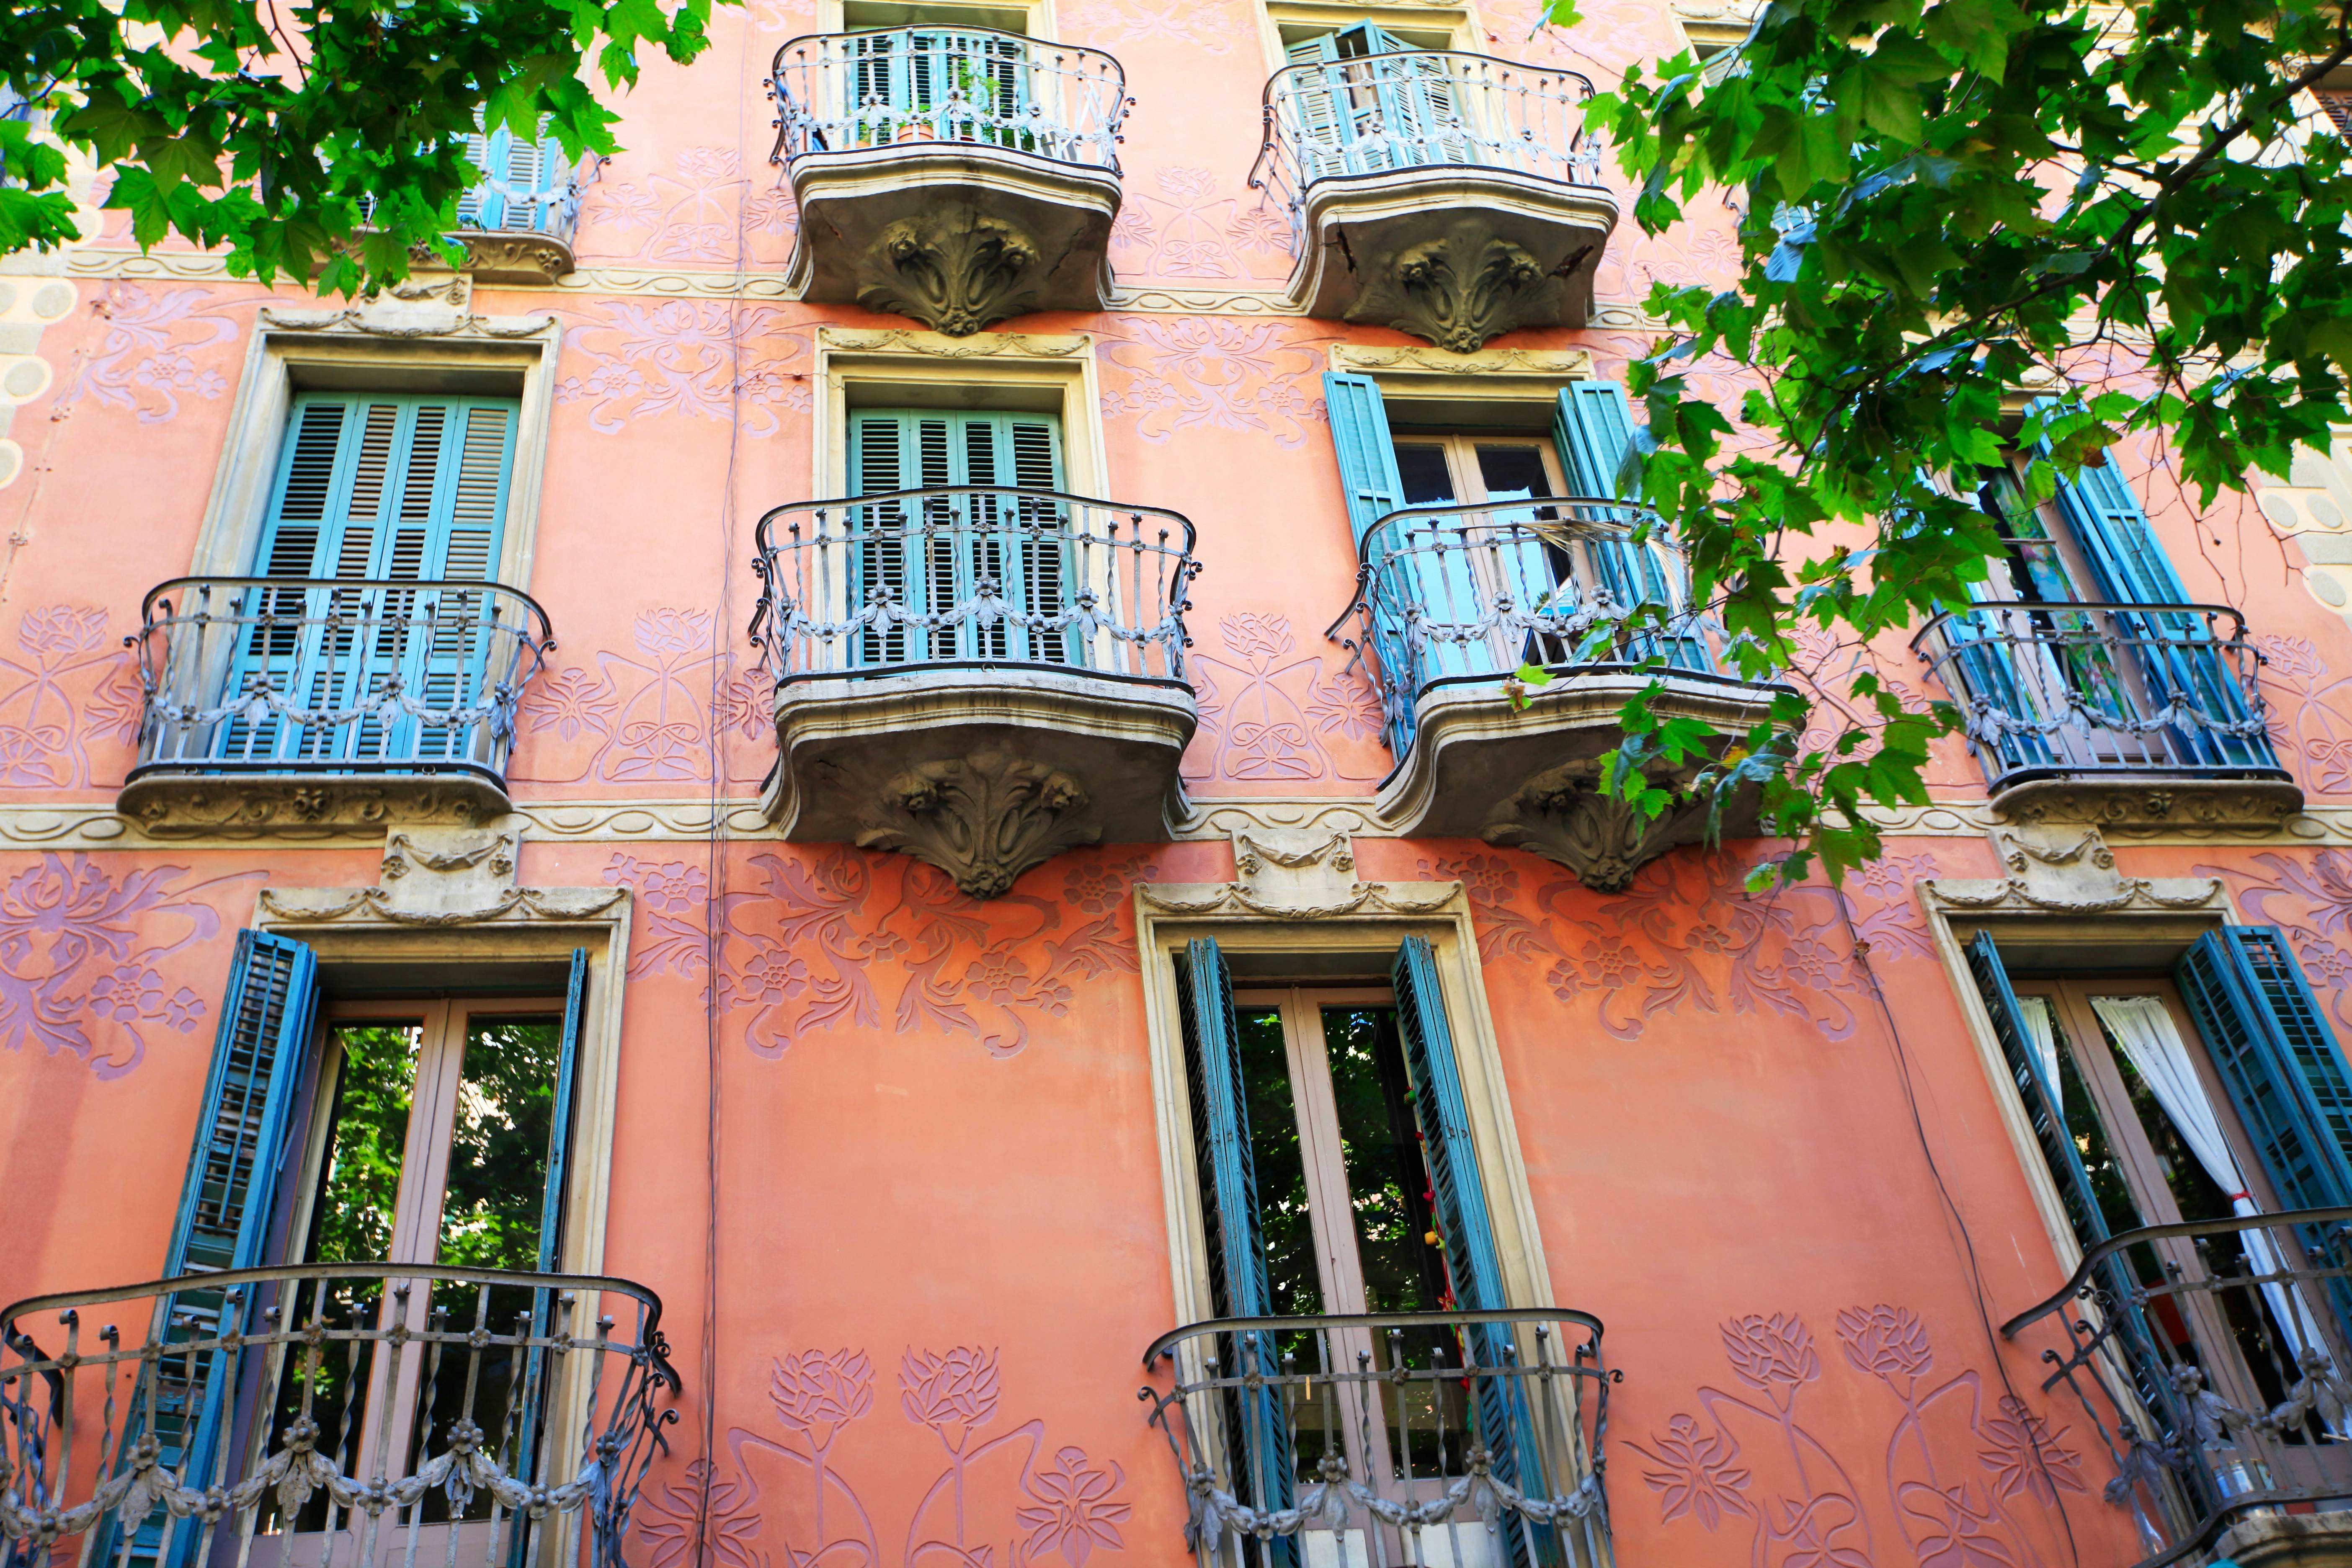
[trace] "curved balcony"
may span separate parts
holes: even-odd
[[[804,299],[910,316],[944,333],[964,336],[1010,316],[1047,310],[1097,310],[1108,288],[1108,246],[1121,198],[1117,147],[1129,102],[1118,62],[1103,53],[982,28],[914,27],[796,37],[778,50],[772,74],[780,135],[771,160],[786,167],[801,222],[786,280]]]
[[[2352,1340],[2346,1326],[2352,1305],[2352,1208],[2323,1208],[2154,1226],[2118,1234],[2089,1249],[2065,1288],[2001,1325],[2006,1340],[2038,1323],[2062,1331],[2065,1351],[2044,1350],[2046,1394],[2064,1383],[2108,1447],[2107,1504],[2131,1511],[2141,1540],[2139,1568],[2211,1560],[2311,1564],[2352,1563],[2352,1544],[2342,1532],[2313,1539],[2300,1531],[2315,1504],[2326,1514],[2352,1504]]]
[[[152,833],[375,830],[398,821],[479,821],[511,810],[503,778],[522,692],[554,645],[546,614],[528,595],[482,581],[386,581],[354,579],[179,578],[151,590],[143,604],[142,630],[124,641],[135,650],[144,696],[138,753],[117,805]]]
[[[1939,615],[1916,637],[1913,648],[1966,716],[1967,733],[1997,811],[2019,818],[2093,821],[2118,827],[2237,824],[2275,826],[2302,809],[2303,794],[2275,756],[2258,679],[2260,659],[2235,609],[2199,605],[2047,605],[1994,601]]]
[[[576,265],[573,244],[581,197],[580,180],[559,142],[551,139],[533,142],[503,130],[465,138],[467,157],[482,173],[477,184],[458,201],[455,237],[467,247],[468,269],[478,282],[547,285],[573,271]]]
[[[1296,258],[1290,296],[1312,316],[1391,326],[1454,352],[1472,353],[1496,335],[1523,327],[1585,324],[1594,275],[1619,208],[1601,178],[1601,143],[1582,123],[1592,84],[1579,73],[1528,67],[1480,55],[1436,51],[1398,51],[1287,67],[1264,90],[1265,141],[1249,181],[1286,214]]]
[[[335,1263],[241,1269],[20,1300],[0,1313],[0,1539],[29,1549],[10,1561],[50,1561],[52,1552],[167,1568],[230,1562],[265,1568],[344,1562],[582,1563],[620,1568],[628,1518],[682,1382],[667,1359],[657,1296],[628,1279],[379,1263]],[[633,1321],[616,1336],[614,1313]]]
[[[764,586],[751,632],[773,677],[780,758],[766,804],[787,840],[847,843],[908,853],[945,871],[971,898],[1001,896],[1023,872],[1066,848],[1099,842],[1164,841],[1186,812],[1176,768],[1198,716],[1183,668],[1185,592],[1197,569],[1192,524],[1176,513],[1034,489],[965,485],[776,508],[759,521],[757,569]]]
[[[1602,1568],[1612,1562],[1602,1470],[1610,1373],[1601,1357],[1601,1322],[1587,1313],[1552,1309],[1229,1319],[1198,1323],[1166,1333],[1145,1352],[1146,1375],[1170,1383],[1142,1389],[1150,1422],[1164,1434],[1190,1501],[1183,1544],[1202,1568],[1244,1562],[1449,1563],[1496,1567],[1517,1562]],[[1269,1543],[1262,1558],[1244,1547],[1250,1538]]]
[[[1622,891],[1642,864],[1708,831],[1704,804],[1680,805],[1654,818],[1599,790],[1600,759],[1622,742],[1624,703],[1655,682],[1659,717],[1700,719],[1735,734],[1764,718],[1777,689],[1717,675],[1704,626],[1686,612],[1674,612],[1663,630],[1613,633],[1626,609],[1645,602],[1676,605],[1677,564],[1660,544],[1630,540],[1645,510],[1606,500],[1559,497],[1463,508],[1450,504],[1407,509],[1381,518],[1365,535],[1356,598],[1327,634],[1355,651],[1379,691],[1393,767],[1378,797],[1381,816],[1408,837],[1471,837],[1525,848],[1567,866],[1599,891]],[[1749,837],[1756,826],[1751,797],[1727,807],[1718,825],[1722,837]],[[1550,672],[1549,684],[1522,687],[1515,672],[1530,664]],[[1664,786],[1688,782],[1691,768],[1653,775]]]

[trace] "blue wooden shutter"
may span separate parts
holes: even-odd
[[[1507,1308],[1499,1257],[1475,1152],[1460,1075],[1433,950],[1424,937],[1405,938],[1391,966],[1400,1032],[1449,1279],[1458,1308],[1477,1310]],[[1491,1451],[1495,1473],[1535,1496],[1550,1495],[1525,1402],[1511,1379],[1486,1378],[1475,1386],[1480,1438]],[[1481,1325],[1466,1334],[1479,1365],[1495,1367],[1517,1364],[1514,1336],[1506,1325]]]
[[[576,948],[572,955],[562,1029],[536,1268],[541,1274],[556,1272],[562,1261],[562,1232],[588,962],[587,950]],[[534,1482],[550,1368],[543,1352],[535,1347],[530,1353],[525,1374],[524,1406],[513,1451],[519,1479]],[[533,1335],[542,1337],[553,1331],[553,1304],[550,1289],[533,1289]],[[519,1531],[509,1545],[509,1568],[519,1568],[527,1537]]]
[[[1554,418],[1554,441],[1570,489],[1578,497],[1606,501],[1621,498],[1621,476],[1633,442],[1634,425],[1623,387],[1617,382],[1579,381],[1560,388]],[[1600,581],[1625,609],[1648,602],[1673,607],[1676,598],[1662,555],[1664,541],[1656,538],[1641,546],[1622,536],[1596,536],[1586,540],[1586,552]],[[1647,635],[1628,639],[1626,654],[1636,660],[1662,654],[1672,667],[1705,671],[1714,668],[1703,637],[1691,634],[1660,637]],[[1590,521],[1628,524],[1635,514],[1622,508],[1595,507],[1587,514]]]
[[[1213,939],[1191,941],[1179,975],[1195,1149],[1203,1195],[1210,1281],[1215,1310],[1224,1318],[1269,1316],[1272,1298],[1258,1206],[1247,1102],[1228,972]],[[1236,1465],[1236,1479],[1249,1489],[1249,1500],[1263,1510],[1290,1506],[1294,1475],[1283,1389],[1273,1386],[1238,1393],[1231,1403],[1246,1452]],[[1247,1331],[1226,1335],[1220,1348],[1223,1375],[1278,1375],[1281,1370],[1271,1332]]]
[[[2062,512],[2077,537],[2104,599],[2119,604],[2185,603],[2186,590],[2156,539],[2142,509],[2120,472],[2116,454],[2110,451],[2103,467],[2084,466],[2073,478],[2058,478],[2057,499]]]
[[[285,1160],[299,1142],[294,1111],[315,1025],[316,964],[311,949],[290,939],[246,929],[238,932],[221,1007],[214,1055],[200,1107],[187,1174],[164,1262],[164,1278],[210,1274],[263,1265]],[[230,1357],[224,1351],[191,1366],[187,1357],[167,1355],[142,1375],[160,1379],[155,1404],[162,1463],[180,1474],[183,1486],[209,1486],[236,1392],[230,1385]],[[166,1316],[173,1342],[212,1338],[225,1328],[229,1306],[223,1291],[193,1288],[173,1293]],[[160,1512],[138,1527],[134,1554],[151,1560],[162,1534]],[[192,1559],[201,1531],[184,1527],[174,1532],[173,1561],[183,1566]],[[242,1291],[239,1311],[251,1308],[250,1287]]]
[[[2111,1234],[2062,1108],[2060,1086],[2050,1079],[2027,1032],[2004,963],[1990,932],[1979,931],[1965,950],[1969,965],[1990,1019],[1998,1045],[2079,1246],[2086,1252]],[[2139,1399],[2151,1410],[2172,1410],[2173,1388],[2150,1347],[2153,1342],[2139,1308],[2129,1305],[2137,1282],[2124,1256],[2111,1255],[2098,1269],[2098,1281],[2106,1294],[2105,1310],[2124,1316],[2124,1331],[2116,1341],[2131,1372]]]
[[[1328,413],[1352,533],[1360,546],[1381,517],[1404,507],[1404,492],[1380,388],[1370,376],[1328,372],[1324,377]]]
[[[338,578],[371,585],[339,588],[276,586],[256,591],[284,625],[253,627],[238,648],[228,689],[257,681],[311,710],[346,710],[394,683],[435,707],[464,706],[479,698],[492,605],[487,596],[457,589],[427,600],[400,584],[428,580],[490,581],[498,560],[520,408],[517,399],[305,395],[295,401],[276,488],[257,550],[254,575],[284,580]],[[403,754],[462,758],[477,749],[467,729],[419,727],[407,719],[308,726],[268,718],[255,725],[241,718],[221,727],[215,750],[222,760],[249,763],[366,762]],[[435,629],[428,637],[403,618],[430,610]],[[331,613],[349,617],[340,627],[321,624]]]

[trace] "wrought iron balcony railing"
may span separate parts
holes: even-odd
[[[657,1296],[627,1279],[377,1263],[331,1263],[244,1269],[21,1300],[0,1314],[0,1560],[61,1563],[79,1536],[80,1563],[177,1568],[210,1563],[443,1562],[619,1567],[630,1512],[683,1384],[667,1359]],[[614,1309],[628,1310],[633,1324],[616,1336]]]
[[[545,612],[526,594],[484,582],[337,579],[183,578],[158,585],[145,598],[142,630],[125,641],[136,650],[144,696],[139,757],[131,779],[159,773],[465,773],[501,787],[520,696],[554,644]]]
[[[1993,793],[2036,779],[2164,773],[2285,780],[2267,734],[2267,712],[2257,680],[2260,660],[2237,611],[2223,606],[2191,605],[2032,604],[1983,603],[1938,616],[1915,637],[1913,647],[1967,717],[1967,731]]]
[[[1146,1373],[1171,1382],[1139,1391],[1167,1440],[1190,1499],[1185,1543],[1202,1568],[1243,1559],[1252,1564],[1525,1562],[1570,1568],[1602,1568],[1611,1562],[1602,1452],[1611,1373],[1601,1360],[1601,1322],[1572,1310],[1542,1309],[1220,1320],[1165,1333],[1145,1353]],[[1520,1550],[1481,1551],[1468,1537],[1490,1530],[1517,1538]],[[1328,1551],[1298,1550],[1316,1532],[1338,1537]]]
[[[1643,508],[1591,499],[1541,498],[1465,508],[1450,504],[1410,508],[1383,516],[1368,532],[1361,546],[1357,595],[1326,634],[1335,637],[1353,616],[1358,634],[1342,641],[1362,658],[1380,694],[1391,755],[1404,758],[1416,734],[1415,703],[1436,686],[1499,682],[1528,664],[1554,668],[1638,664],[1656,657],[1675,669],[1711,678],[1715,666],[1700,622],[1689,614],[1676,615],[1664,630],[1612,637],[1609,628],[1640,603],[1677,604],[1674,561],[1656,543],[1633,544],[1626,535],[1648,515]]]
[[[1267,190],[1289,215],[1295,237],[1303,236],[1306,194],[1317,182],[1448,167],[1499,171],[1564,184],[1601,185],[1602,142],[1583,122],[1584,105],[1593,93],[1592,82],[1577,72],[1529,67],[1475,53],[1401,51],[1290,66],[1272,77],[1263,93],[1263,145],[1250,177],[1251,188]]]
[[[2108,1503],[2131,1510],[2141,1535],[2143,1568],[2181,1562],[2204,1549],[2234,1521],[2320,1502],[2352,1503],[2352,1206],[2156,1226],[2121,1233],[2090,1249],[2065,1288],[2002,1325],[2004,1338],[2052,1319],[2066,1334],[2067,1351],[2046,1350],[2045,1394],[2063,1384],[2080,1402],[2106,1447],[2115,1469],[2104,1490]]]
[[[779,683],[810,676],[880,675],[940,665],[1050,666],[1090,675],[1176,682],[1183,680],[1185,589],[1199,569],[1192,555],[1195,531],[1180,514],[1037,489],[962,485],[778,507],[759,521],[755,568],[764,586],[751,630]]]
[[[967,143],[1117,172],[1120,127],[1130,105],[1118,61],[1101,52],[982,28],[927,26],[802,37],[784,44],[772,61],[772,89],[780,109],[774,160],[787,163],[811,153],[838,153],[910,143]]]

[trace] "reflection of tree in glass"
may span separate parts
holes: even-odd
[[[469,1026],[452,1132],[446,1194],[443,1206],[437,1260],[447,1265],[530,1270],[537,1268],[561,1036],[560,1019],[534,1017],[478,1019]]]
[[[341,1055],[323,1173],[314,1215],[309,1258],[318,1261],[341,1262],[384,1259],[388,1255],[416,1073],[420,1030],[408,1023],[341,1026],[334,1032]]]

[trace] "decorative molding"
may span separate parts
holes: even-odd
[[[950,337],[966,337],[994,322],[1034,309],[1034,280],[1041,257],[1037,243],[1024,228],[1001,218],[936,210],[891,223],[883,229],[858,264],[856,295],[859,305],[877,312],[911,316]]]
[[[1462,890],[1459,881],[1419,883],[1370,883],[1359,880],[1349,836],[1337,827],[1306,831],[1244,827],[1232,833],[1237,878],[1231,882],[1202,884],[1138,884],[1137,893],[1150,908],[1167,913],[1191,915],[1241,911],[1278,921],[1319,921],[1366,913],[1423,915],[1442,910]]]
[[[466,273],[418,272],[378,295],[337,310],[296,312],[264,304],[258,311],[259,324],[287,331],[339,332],[389,339],[467,338],[514,340],[543,337],[558,327],[556,317],[486,317],[472,310],[473,278]]]
[[[305,924],[381,921],[402,926],[441,927],[526,920],[575,922],[608,913],[630,896],[626,888],[514,888],[484,905],[449,909],[415,908],[401,905],[385,889],[377,889],[263,890],[258,899],[263,912],[281,921]],[[338,895],[320,900],[319,893]]]
[[[2228,910],[2227,889],[2220,878],[2135,878],[2119,873],[2113,853],[2096,827],[2062,828],[2022,826],[1995,828],[1989,837],[2008,874],[2005,878],[1971,879],[1924,879],[1919,885],[1929,910],[1949,912],[2078,915],[2141,911]]]
[[[467,231],[456,236],[466,250],[467,273],[496,285],[549,286],[574,269],[576,264],[572,247],[562,239],[540,233]]]
[[[2302,790],[2290,781],[2224,781],[2165,779],[2140,781],[2038,781],[2004,791],[1993,805],[2000,819],[2027,824],[2095,824],[2111,829],[2145,831],[2185,827],[2272,832],[2298,814],[2303,805]]]
[[[985,900],[1004,895],[1022,873],[1055,855],[1098,841],[1100,826],[1067,820],[1090,804],[1085,786],[1066,773],[993,749],[969,756],[919,763],[886,784],[877,805],[862,815],[866,825],[855,840],[861,848],[901,851],[946,872],[966,896]]]
[[[443,877],[479,871],[510,884],[515,869],[520,834],[501,832],[483,840],[458,844],[456,847],[436,851],[418,845],[408,832],[396,830],[388,834],[381,874],[386,881],[400,879],[415,868]]]
[[[1034,359],[1090,359],[1095,343],[1092,334],[974,333],[961,337],[907,328],[870,330],[820,326],[816,332],[818,347],[834,353],[880,353],[934,358],[964,359],[998,356]]]
[[[394,825],[411,823],[478,824],[509,814],[509,800],[496,784],[472,775],[361,776],[294,773],[247,776],[157,772],[127,783],[117,803],[121,813],[153,839],[373,837]]]
[[[1572,378],[1591,376],[1595,358],[1591,350],[1482,349],[1467,353],[1452,353],[1434,347],[1416,344],[1400,347],[1334,342],[1329,351],[1329,363],[1335,371],[1388,374],[1500,374]]]
[[[1105,310],[1146,314],[1276,316],[1305,317],[1307,310],[1293,302],[1286,290],[1276,289],[1213,290],[1182,290],[1160,288],[1124,289],[1114,287],[1107,296]]]
[[[1250,830],[1318,833],[1340,832],[1354,837],[1391,838],[1397,835],[1378,818],[1369,799],[1265,798],[1193,800],[1191,812],[1177,827],[1173,836],[1175,841],[1229,841],[1239,832]]]
[[[1626,891],[1642,866],[1672,848],[1704,838],[1709,809],[1705,801],[1678,801],[1654,817],[1635,804],[1601,792],[1598,761],[1561,765],[1534,775],[1502,806],[1500,820],[1486,827],[1482,836],[1490,844],[1525,849],[1570,868],[1584,886],[1609,895]]]
[[[1454,353],[1470,353],[1532,317],[1556,313],[1559,282],[1526,247],[1497,236],[1486,222],[1474,218],[1457,221],[1443,235],[1401,249],[1348,313],[1350,320],[1377,320]],[[1563,269],[1572,272],[1580,254]]]

